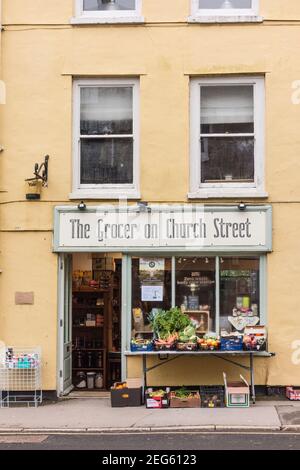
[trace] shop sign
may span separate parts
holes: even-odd
[[[159,251],[166,249],[194,249],[206,251],[234,250],[239,251],[243,249],[262,251],[271,251],[272,213],[270,206],[250,207],[243,211],[238,210],[236,206],[217,207],[192,205],[186,206],[154,206],[144,211],[133,210],[129,205],[126,209],[88,209],[82,212],[74,208],[56,208],[54,235],[54,251],[73,251],[77,249],[93,251],[105,251],[109,250],[132,251],[141,248]]]

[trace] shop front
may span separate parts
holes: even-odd
[[[68,206],[55,208],[54,250],[59,256],[59,311],[58,394],[66,393],[74,387],[88,389],[107,389],[115,381],[141,375],[147,381],[147,372],[153,370],[151,380],[161,381],[158,370],[164,366],[166,373],[164,386],[175,382],[177,368],[181,370],[180,384],[197,383],[201,369],[201,383],[220,383],[218,374],[214,377],[209,355],[215,355],[235,364],[238,356],[244,368],[253,373],[253,355],[269,356],[265,342],[267,329],[267,253],[272,252],[272,210],[270,206],[145,205],[141,204],[136,206],[92,206],[83,210]],[[189,318],[195,329],[179,329],[172,341],[172,328],[161,314],[162,310],[174,316]],[[252,344],[235,346],[243,335],[254,328],[261,329],[261,344],[249,334]],[[196,372],[190,367],[203,356]],[[250,366],[242,363],[250,358]],[[176,358],[180,360],[169,365]]]

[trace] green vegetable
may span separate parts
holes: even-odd
[[[193,326],[189,326],[185,328],[184,331],[184,335],[188,336],[189,337],[195,336],[195,328]]]
[[[182,342],[186,343],[191,342],[196,342],[197,340],[196,332],[195,328],[191,325],[188,325],[183,331],[179,333],[179,341]]]
[[[182,342],[189,342],[190,338],[188,336],[184,335],[180,335],[179,337],[179,341]]]
[[[166,311],[160,310],[154,314],[149,315],[148,317],[154,332],[159,339],[166,340],[172,335],[179,332],[184,331],[185,327],[191,326],[191,322],[189,317],[181,312],[181,310],[177,307],[176,307]]]
[[[175,391],[175,397],[185,399],[183,398],[188,398],[192,395],[190,391],[184,387],[181,387],[181,388]]]

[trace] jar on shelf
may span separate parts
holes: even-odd
[[[90,389],[94,389],[95,387],[95,377],[96,373],[94,372],[87,372],[87,388]]]
[[[95,377],[95,381],[94,384],[96,389],[103,389],[104,384],[103,375],[102,373],[97,373]]]

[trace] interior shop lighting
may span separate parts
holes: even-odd
[[[83,202],[85,201],[81,201],[78,205],[78,210],[83,211],[85,211],[87,207],[85,203]]]

